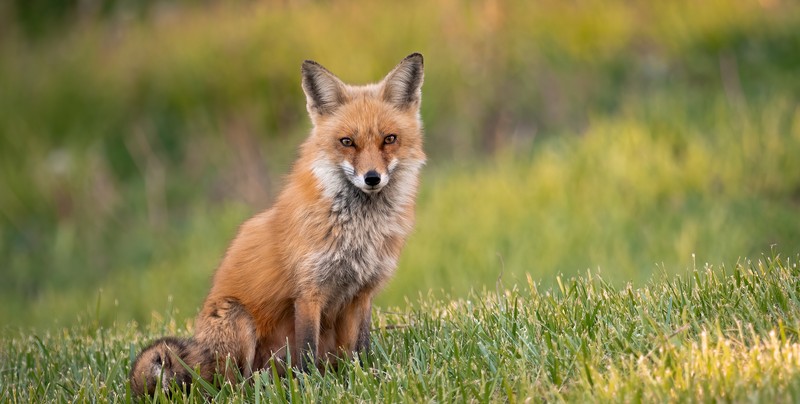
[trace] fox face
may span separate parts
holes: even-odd
[[[303,146],[314,155],[312,171],[328,194],[334,194],[341,191],[341,187],[348,184],[368,195],[378,194],[405,171],[417,171],[426,159],[422,149],[422,127],[419,115],[423,77],[423,57],[418,54],[412,54],[403,60],[380,83],[363,86],[352,86],[345,84],[333,74],[315,62],[307,61],[302,65],[303,87],[307,100],[307,108],[314,126],[310,140]]]

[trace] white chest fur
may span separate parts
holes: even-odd
[[[405,213],[413,200],[418,172],[421,164],[396,168],[392,174],[392,179],[380,193],[367,194],[354,186],[345,178],[336,165],[329,165],[319,162],[313,169],[325,198],[330,198],[331,208],[325,231],[327,235],[325,246],[313,254],[308,262],[312,270],[314,281],[327,285],[334,285],[338,295],[329,297],[329,301],[347,300],[364,288],[382,284],[392,275],[397,265],[398,251],[390,246],[398,240],[405,240],[413,225]]]

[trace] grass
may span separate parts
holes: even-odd
[[[743,259],[734,266],[700,266],[686,276],[657,275],[642,288],[616,287],[591,271],[583,276],[557,279],[557,286],[544,287],[529,279],[527,285],[504,290],[502,279],[495,288],[472,294],[466,299],[438,300],[430,296],[421,298],[415,309],[379,310],[374,317],[373,352],[362,365],[350,362],[338,372],[322,375],[317,372],[281,379],[272,377],[270,370],[256,373],[251,380],[215,387],[195,383],[187,392],[173,386],[173,400],[195,402],[211,397],[226,402],[445,402],[608,401],[641,402],[771,401],[794,402],[800,399],[800,257],[763,256],[757,260]],[[130,400],[126,377],[133,354],[144,343],[164,334],[189,334],[192,324],[178,324],[169,312],[143,328],[134,323],[101,326],[89,315],[71,327],[44,333],[22,331],[4,341],[0,371],[0,398],[5,402],[53,401],[110,402]],[[161,394],[154,401],[169,402]]]

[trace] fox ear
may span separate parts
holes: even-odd
[[[306,60],[302,65],[302,86],[307,99],[307,109],[312,118],[331,113],[346,101],[345,84],[332,73],[319,64],[310,60]]]
[[[421,88],[423,81],[423,56],[418,53],[413,53],[401,61],[386,77],[383,82],[383,89],[382,94],[384,99],[389,102],[402,109],[413,107],[419,107],[421,96]]]

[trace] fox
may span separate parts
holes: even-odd
[[[143,349],[133,362],[129,376],[131,388],[136,395],[154,394],[158,385],[167,392],[171,384],[190,385],[192,369],[209,382],[218,374],[226,381],[251,377],[253,372],[276,364],[282,376],[290,366],[306,372],[316,366],[321,372],[343,360],[351,360],[370,351],[372,300],[395,272],[402,249],[413,229],[420,173],[426,161],[420,112],[424,62],[422,54],[412,53],[395,66],[380,82],[364,85],[346,84],[323,66],[309,59],[301,63],[302,86],[312,127],[272,207],[243,222],[213,276],[210,289],[195,320],[194,335],[188,338],[162,337]]]

